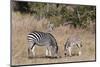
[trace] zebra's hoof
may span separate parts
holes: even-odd
[[[68,54],[64,53],[65,56]]]
[[[45,56],[45,58],[50,58],[50,56]]]
[[[58,58],[63,58],[60,56],[58,56]]]
[[[32,59],[34,57],[29,57],[27,58]]]
[[[72,55],[67,55],[70,57],[72,57]]]
[[[56,59],[59,57],[56,57],[58,56],[54,57]]]
[[[78,55],[81,56],[82,53],[80,51]]]
[[[64,55],[65,57],[70,56],[66,53],[64,53]]]

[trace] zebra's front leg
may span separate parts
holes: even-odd
[[[78,56],[81,56],[82,52],[81,53],[81,48],[79,48]]]
[[[79,52],[79,56],[81,56],[82,52],[80,50]]]
[[[52,55],[52,50],[50,45],[48,48],[48,53],[51,58]]]
[[[64,55],[66,58],[67,54],[67,49],[65,49],[64,51]]]
[[[64,56],[66,57],[68,54],[68,49],[65,44],[64,49]]]
[[[71,57],[72,55],[72,48],[70,47],[68,47],[69,56]]]
[[[47,46],[46,49],[46,58],[49,54],[49,50]]]
[[[51,50],[50,46],[48,47],[46,47],[46,57],[51,57]]]

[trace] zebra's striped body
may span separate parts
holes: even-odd
[[[80,38],[76,36],[72,36],[68,38],[64,46],[65,56],[67,51],[68,51],[70,57],[71,55],[72,57],[72,49],[75,45],[79,50],[79,53],[77,54],[81,55],[81,50],[82,44]]]
[[[41,46],[46,46],[46,56],[48,56],[49,55],[54,57],[57,56],[58,50],[58,46],[56,40],[53,36],[52,34],[48,33],[41,32],[37,31],[35,31],[29,34],[28,35],[28,40],[29,44],[28,47],[29,45],[28,49],[29,55],[31,51],[32,52],[34,57],[35,55],[35,51],[34,50],[36,45]]]

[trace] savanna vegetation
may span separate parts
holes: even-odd
[[[13,9],[14,11],[18,11],[23,14],[29,14],[36,17],[38,20],[42,20],[40,19],[45,18],[47,19],[56,26],[59,26],[61,24],[70,24],[74,27],[76,28],[77,27],[85,28],[88,27],[89,24],[95,24],[96,20],[96,7],[90,6],[86,6],[82,5],[78,6],[80,5],[74,5],[58,4],[45,3],[41,3],[35,2],[36,3],[28,2],[14,2],[13,5]],[[67,22],[71,21],[70,22],[70,23]]]
[[[12,4],[12,11],[11,9],[12,15],[12,23],[11,21],[12,27],[12,50],[11,56],[12,54],[12,65],[19,65],[36,64],[53,63],[71,62],[82,61],[92,61],[96,60],[95,57],[95,46],[96,48],[95,40],[95,36],[96,26],[95,28],[96,22],[96,8],[95,6],[85,5],[71,5],[67,4],[49,3],[31,2],[13,1]],[[28,34],[33,31],[40,31],[44,32],[47,30],[47,26],[49,22],[54,25],[54,29],[50,32],[55,38],[57,40],[58,48],[59,46],[59,51],[58,51],[61,58],[54,59],[46,58],[45,55],[45,47],[42,47],[36,46],[36,58],[30,59],[28,57],[28,53],[27,49],[29,44],[28,43],[27,38],[27,34]],[[68,37],[74,35],[76,35],[80,37],[82,41],[83,46],[82,49],[82,55],[80,56],[75,56],[77,55],[70,57],[65,57],[64,54],[64,45]],[[77,50],[75,49],[72,50],[74,51],[73,53],[77,52]]]

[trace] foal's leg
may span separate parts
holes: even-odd
[[[69,54],[67,54],[68,50],[68,47],[64,46],[64,55],[65,57]]]
[[[79,50],[78,55],[81,56],[82,52],[81,53],[81,48],[79,48]]]
[[[69,56],[72,56],[72,52],[71,54],[72,51],[72,48],[70,47],[68,47]]]
[[[82,53],[81,50],[82,45],[81,44],[77,44],[78,46],[78,54],[80,57]]]

